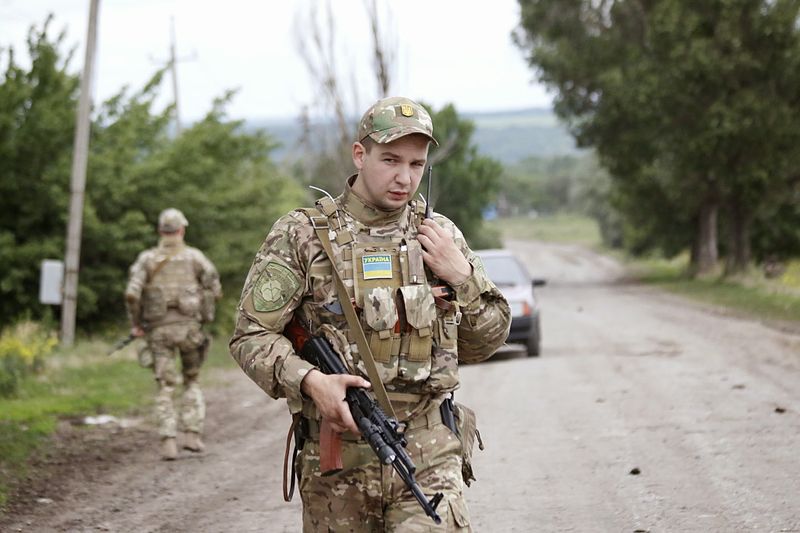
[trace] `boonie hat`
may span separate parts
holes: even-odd
[[[368,137],[380,144],[384,144],[413,133],[419,133],[428,137],[438,147],[438,143],[433,136],[433,127],[432,120],[428,112],[419,104],[410,99],[403,97],[389,97],[380,100],[371,106],[362,117],[359,124],[357,139],[360,141]]]
[[[158,221],[158,230],[169,233],[177,232],[180,228],[188,226],[188,221],[181,211],[175,208],[167,208],[160,213]]]

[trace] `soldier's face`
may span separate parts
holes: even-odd
[[[353,162],[360,173],[353,186],[353,191],[372,205],[384,210],[393,210],[401,207],[411,200],[418,187],[424,171],[428,153],[429,139],[423,135],[412,134],[385,144],[373,144],[369,153],[361,143],[357,142],[353,144]]]

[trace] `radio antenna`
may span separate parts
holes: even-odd
[[[428,166],[428,173],[427,188],[426,199],[425,218],[432,218],[431,196],[432,186],[432,164]]]

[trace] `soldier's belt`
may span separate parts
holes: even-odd
[[[158,328],[165,326],[179,324],[191,323],[195,323],[200,324],[200,322],[194,318],[188,317],[160,322],[155,322],[151,324],[148,324],[145,330],[149,332]]]

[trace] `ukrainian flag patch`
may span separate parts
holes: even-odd
[[[365,280],[376,279],[392,279],[392,256],[389,254],[372,254],[362,256],[363,277]]]

